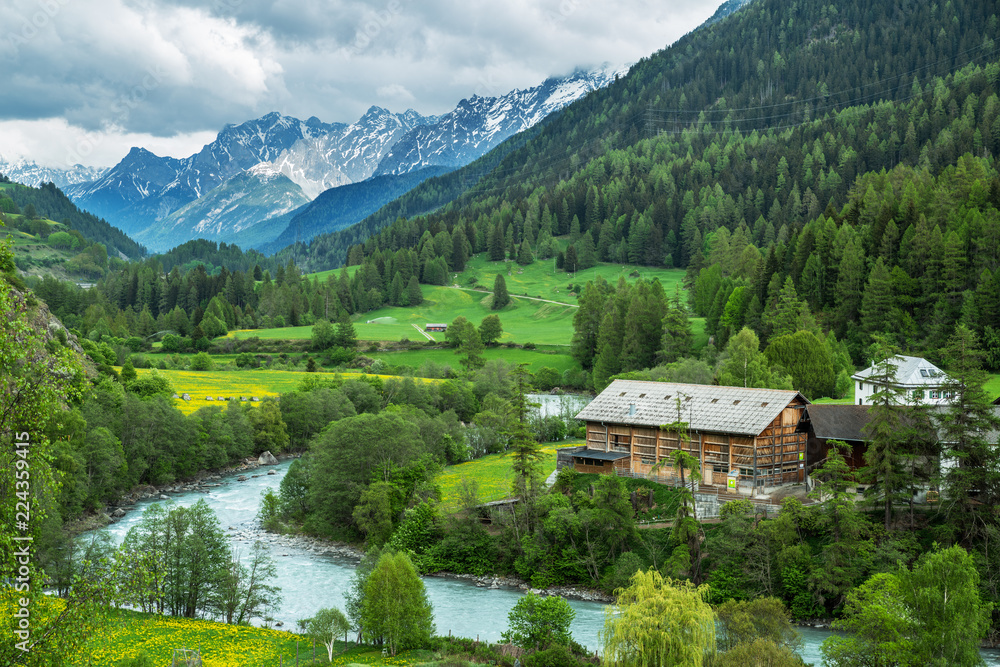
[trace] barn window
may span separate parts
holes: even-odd
[[[711,400],[711,403],[717,403],[719,399],[717,398],[715,398]]]
[[[626,395],[626,392],[622,392],[618,395],[621,397]]]
[[[643,393],[639,395],[639,398],[643,398],[647,395],[644,393]]]
[[[733,401],[733,405],[738,405],[740,403],[740,399],[738,399]]]
[[[762,402],[761,405],[761,407],[766,407],[768,404],[768,402]]]

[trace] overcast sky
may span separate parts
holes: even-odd
[[[618,65],[636,61],[671,43],[709,17],[723,0],[488,0],[3,0],[0,4],[0,157],[25,157],[55,168],[77,163],[110,167],[137,144],[161,155],[184,157],[197,151],[227,123],[238,123],[274,111],[304,119],[314,115],[326,122],[354,122],[374,103],[397,112],[412,108],[423,114],[441,114],[472,94],[493,95],[536,85],[548,77],[608,63]]]

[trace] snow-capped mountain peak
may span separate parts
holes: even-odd
[[[452,168],[468,164],[514,134],[528,128],[587,93],[610,83],[621,70],[606,66],[594,71],[579,71],[565,77],[551,78],[537,86],[492,97],[474,95],[459,102],[454,110],[442,116],[424,116],[410,108],[399,114],[374,104],[354,123],[326,123],[314,116],[305,121],[273,112],[252,120],[224,126],[214,141],[186,159],[160,157],[142,148],[133,148],[121,162],[92,181],[68,186],[67,193],[76,203],[145,241],[154,251],[183,238],[182,228],[190,229],[191,239],[211,228],[214,239],[252,227],[267,211],[287,210],[303,198],[310,201],[329,188],[363,181],[377,175],[403,175],[429,166]],[[250,217],[239,212],[234,202],[248,202],[240,190],[253,190],[256,214]],[[274,188],[275,201],[282,200],[280,207],[266,206],[267,188]],[[205,197],[206,206],[189,206]],[[214,190],[225,186],[225,190],[210,197]]]
[[[7,160],[0,154],[0,173],[6,176],[14,182],[36,187],[44,183],[51,182],[61,189],[69,185],[91,181],[98,179],[107,169],[100,167],[90,167],[77,164],[70,167],[63,168],[42,166],[22,158]]]

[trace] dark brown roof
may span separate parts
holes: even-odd
[[[573,458],[577,458],[587,460],[602,460],[613,461],[629,457],[631,454],[619,452],[606,452],[599,450],[585,449],[585,450],[572,453]]]
[[[835,439],[849,441],[862,441],[866,439],[863,429],[868,421],[868,410],[870,406],[865,406],[846,404],[811,404],[806,407],[806,412],[810,420],[815,437],[822,439]]]

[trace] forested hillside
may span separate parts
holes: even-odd
[[[11,183],[0,174],[0,183],[7,183],[0,193],[0,211],[7,213],[19,213],[30,205],[37,216],[64,223],[92,241],[103,244],[114,257],[119,253],[128,259],[138,259],[146,254],[145,248],[130,238],[120,230],[112,226],[104,220],[78,208],[52,183],[45,183],[38,187],[32,187]]]
[[[438,256],[449,266],[456,262],[454,236],[464,236],[473,252],[489,251],[492,259],[518,256],[525,241],[535,257],[553,256],[569,272],[601,261],[689,267],[697,313],[707,316],[718,346],[744,324],[755,325],[765,342],[770,332],[760,323],[790,276],[796,299],[804,299],[821,325],[847,340],[856,363],[876,328],[895,333],[903,347],[917,351],[936,348],[964,310],[966,322],[978,311],[977,330],[988,337],[998,324],[988,302],[996,258],[986,244],[997,235],[994,155],[1000,146],[1000,103],[997,98],[996,3],[950,2],[945,4],[857,2],[837,6],[760,0],[722,22],[699,30],[635,66],[627,77],[567,108],[457,200],[428,215],[399,220],[345,254],[351,265],[369,258],[381,268],[388,253],[411,247],[425,267]],[[359,241],[367,224],[284,252],[300,265],[315,269],[337,265],[350,242]],[[862,308],[864,292],[873,275],[885,302]],[[567,233],[572,243],[563,255],[551,239]],[[730,314],[720,331],[722,312],[740,286]],[[699,282],[699,269],[717,265]],[[459,180],[469,168],[448,176]],[[419,198],[423,185],[407,196]]]

